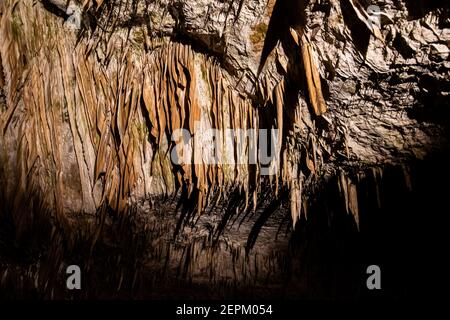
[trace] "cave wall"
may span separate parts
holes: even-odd
[[[366,4],[356,0],[328,1],[188,1],[104,1],[71,2],[82,14],[78,17],[58,1],[4,0],[0,5],[0,111],[2,213],[18,239],[27,239],[42,223],[52,242],[48,258],[59,256],[47,270],[58,270],[77,254],[64,254],[85,248],[88,256],[104,248],[124,250],[118,243],[137,240],[136,250],[150,255],[149,261],[130,256],[130,261],[139,261],[142,277],[151,270],[159,277],[162,272],[199,284],[213,280],[228,286],[287,282],[281,275],[292,272],[292,254],[287,244],[316,216],[330,216],[314,207],[321,185],[333,185],[350,238],[359,236],[352,233],[365,228],[361,202],[364,197],[360,177],[372,174],[381,178],[386,167],[401,167],[407,180],[409,163],[448,148],[449,41],[450,37],[448,3],[430,5],[420,1],[378,1],[380,25],[370,24]],[[185,129],[203,141],[210,141],[205,132],[209,129],[279,129],[282,133],[275,143],[280,165],[273,176],[261,176],[262,165],[230,164],[219,166],[204,163],[176,165],[171,162],[172,134],[178,129]],[[224,137],[218,147],[237,162],[251,157],[248,141],[242,150],[228,148]],[[192,158],[209,151],[191,141]],[[282,230],[287,230],[275,241],[270,241]],[[137,265],[124,265],[120,267],[136,270]]]

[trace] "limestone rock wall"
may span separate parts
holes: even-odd
[[[169,257],[164,267],[171,265],[205,276],[204,269],[217,258],[205,248],[213,244],[221,248],[221,267],[213,267],[219,279],[256,277],[258,266],[265,265],[261,278],[281,269],[283,258],[277,256],[286,241],[269,243],[287,215],[291,226],[306,220],[321,187],[332,180],[345,210],[349,213],[356,227],[360,228],[361,184],[368,176],[375,186],[381,181],[385,165],[401,165],[407,186],[410,178],[408,163],[448,148],[450,15],[448,2],[400,0],[369,1],[361,0],[267,0],[211,0],[57,1],[5,0],[0,3],[0,170],[3,210],[10,215],[19,236],[43,217],[55,228],[65,230],[69,248],[80,238],[88,239],[91,251],[119,217],[146,217],[139,227],[153,225],[155,257]],[[272,176],[263,176],[261,164],[238,164],[212,165],[204,162],[176,165],[170,160],[174,145],[173,133],[180,129],[187,130],[202,142],[210,143],[206,132],[210,129],[278,129],[281,133],[274,143],[279,165]],[[243,142],[243,149],[229,148],[223,136],[216,146],[236,162],[252,158],[251,140]],[[164,216],[154,209],[166,202],[169,196],[184,202],[185,211],[175,206]],[[191,140],[191,160],[209,149]],[[167,238],[166,232],[184,239],[198,239],[199,245]],[[233,229],[236,214],[244,217],[237,230]],[[264,254],[247,256],[255,244]],[[178,248],[165,255],[160,251],[174,245]],[[229,272],[239,264],[238,276]]]

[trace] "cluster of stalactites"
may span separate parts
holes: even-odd
[[[42,207],[53,208],[61,218],[68,212],[95,212],[106,205],[118,211],[123,211],[137,198],[175,194],[177,187],[186,186],[189,192],[198,191],[198,208],[201,212],[207,205],[210,196],[239,186],[244,191],[248,203],[251,191],[256,197],[259,181],[257,164],[252,170],[245,160],[249,155],[248,140],[241,145],[241,150],[224,150],[237,164],[212,165],[203,162],[175,166],[170,156],[174,143],[172,136],[177,129],[186,129],[201,142],[202,131],[209,128],[221,130],[258,128],[259,114],[251,102],[232,88],[228,79],[214,60],[194,52],[190,46],[169,42],[150,52],[137,52],[119,37],[112,36],[104,54],[108,63],[100,61],[96,50],[88,50],[92,44],[83,40],[76,45],[74,37],[67,36],[66,31],[45,10],[31,10],[25,0],[20,2],[13,8],[12,2],[3,6],[5,13],[1,19],[0,31],[4,40],[0,49],[7,83],[7,107],[1,115],[4,142],[15,134],[19,140],[15,148],[17,160],[7,164],[11,172],[17,172],[18,180],[10,181],[6,189],[14,190],[15,203],[19,205],[27,202],[30,194],[40,194]],[[194,154],[201,151],[201,144],[193,146]],[[14,36],[20,27],[20,37]]]
[[[261,184],[261,166],[248,160],[253,157],[251,144],[258,145],[258,134],[243,142],[235,135],[231,150],[224,134],[216,144],[223,154],[233,158],[231,162],[215,164],[195,161],[176,165],[171,157],[174,145],[178,142],[172,135],[179,129],[187,130],[194,138],[191,142],[191,159],[204,159],[195,155],[202,154],[206,137],[201,138],[208,129],[223,131],[230,129],[261,129],[263,121],[266,129],[278,129],[274,159],[281,162],[268,178],[277,194],[281,184],[289,189],[291,212],[294,226],[303,213],[306,217],[306,202],[302,195],[302,161],[311,174],[315,174],[319,166],[316,143],[312,140],[306,154],[286,144],[285,113],[295,113],[293,128],[302,126],[299,107],[295,110],[286,110],[285,98],[285,79],[271,88],[269,84],[261,84],[266,94],[266,105],[259,106],[233,88],[231,79],[214,59],[195,52],[190,46],[169,41],[150,52],[135,52],[119,37],[111,36],[104,56],[108,58],[106,63],[99,60],[97,50],[87,50],[91,44],[83,40],[77,44],[44,10],[31,10],[24,0],[15,5],[9,0],[2,5],[3,11],[0,23],[0,33],[3,40],[0,50],[7,86],[7,108],[1,115],[1,127],[5,137],[14,133],[18,136],[17,162],[8,165],[12,171],[19,172],[19,176],[16,195],[41,193],[43,205],[56,211],[60,217],[67,211],[92,213],[106,205],[120,212],[125,210],[135,199],[174,194],[178,187],[186,187],[189,196],[195,190],[198,196],[197,210],[203,211],[213,197],[218,200],[224,199],[228,191],[240,188],[244,195],[246,207],[251,202],[256,206]],[[294,32],[292,36],[299,46],[306,74],[310,103],[316,116],[322,115],[326,110],[313,50],[306,36]],[[349,210],[357,217],[357,207],[351,183],[341,182],[347,196]],[[15,36],[19,28],[21,37]],[[17,198],[14,203],[24,202]],[[265,119],[273,114],[273,119]]]

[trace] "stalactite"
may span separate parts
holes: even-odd
[[[316,116],[319,116],[326,112],[326,105],[325,100],[323,96],[321,85],[319,72],[314,59],[314,53],[312,48],[307,37],[304,33],[298,35],[297,31],[291,28],[290,31],[293,38],[295,42],[300,48],[302,57],[303,65],[307,83],[310,102],[314,112]]]
[[[356,15],[366,26],[369,31],[377,38],[382,41],[384,41],[382,36],[381,31],[378,26],[370,21],[370,18],[366,10],[363,6],[359,1],[360,0],[348,0]]]
[[[289,191],[292,220],[294,226],[304,213],[306,219],[306,203],[302,195],[303,165],[314,175],[318,174],[322,166],[321,143],[313,133],[303,147],[286,145],[286,138],[303,126],[299,106],[288,106],[286,99],[290,94],[287,77],[271,87],[268,74],[257,85],[263,100],[262,104],[243,96],[234,88],[232,78],[222,67],[216,59],[197,52],[189,45],[160,39],[157,46],[136,52],[118,33],[101,39],[105,51],[100,59],[94,52],[100,49],[98,39],[86,39],[76,42],[73,37],[66,37],[57,21],[47,22],[50,13],[40,10],[31,10],[22,0],[15,6],[8,0],[2,6],[0,33],[3,40],[0,49],[3,62],[7,96],[7,110],[1,114],[1,125],[4,133],[16,130],[20,136],[19,153],[28,157],[19,159],[17,165],[21,174],[18,184],[23,193],[42,193],[43,206],[54,209],[57,217],[65,217],[66,211],[95,213],[105,206],[122,213],[128,212],[128,207],[141,197],[174,195],[179,188],[186,188],[188,197],[196,196],[198,214],[211,204],[211,199],[223,200],[233,189],[242,192],[245,212],[251,203],[256,211],[261,189],[260,164],[249,164],[249,158],[258,159],[256,144],[260,142],[257,134],[249,137],[219,135],[214,143],[206,132],[210,129],[216,129],[223,133],[230,129],[259,129],[261,119],[268,129],[278,129],[279,133],[275,144],[275,158],[279,163],[269,177],[276,198],[284,187]],[[304,71],[311,106],[316,117],[323,115],[327,110],[313,48],[306,35],[291,29],[291,34],[298,47]],[[186,129],[192,135],[185,148],[178,156],[189,161],[178,166],[171,161],[171,150],[182,140],[172,141],[172,135],[179,129]],[[353,184],[341,177],[346,206],[358,222],[358,208],[356,190]],[[207,163],[203,157],[215,146],[224,163]],[[73,148],[73,156],[66,165],[62,159],[67,152],[65,144]],[[14,37],[13,28],[22,28],[23,37]],[[34,25],[19,22],[15,12],[26,21],[36,21]],[[102,7],[102,1],[97,1],[95,11]],[[76,178],[67,172],[76,168]],[[85,2],[84,8],[92,7],[93,2]],[[10,120],[20,112],[13,125]],[[63,139],[68,129],[71,135]]]
[[[345,209],[348,214],[352,214],[355,222],[359,231],[359,224],[360,222],[359,213],[358,196],[356,184],[348,177],[344,171],[341,171],[339,181],[339,189],[343,197],[345,204]]]

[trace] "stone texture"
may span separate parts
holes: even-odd
[[[129,1],[85,2],[79,30],[70,23],[65,2],[46,0],[32,6],[32,0],[0,2],[0,129],[2,202],[17,229],[17,238],[34,226],[36,217],[44,217],[51,227],[50,254],[57,258],[45,272],[53,273],[67,263],[62,252],[71,250],[82,240],[89,254],[99,247],[129,252],[133,272],[127,276],[129,286],[135,285],[137,274],[154,282],[165,275],[199,283],[247,284],[253,282],[263,286],[272,276],[274,283],[290,280],[290,273],[283,279],[284,271],[303,268],[302,261],[290,260],[288,246],[293,224],[321,243],[307,227],[327,214],[325,225],[334,219],[333,214],[344,212],[353,218],[348,230],[367,229],[363,209],[366,192],[379,201],[379,185],[388,186],[379,167],[387,163],[406,165],[400,179],[410,181],[407,163],[448,147],[450,9],[447,1],[373,1],[379,8],[380,25],[370,25],[366,1],[348,0],[287,1],[232,0]],[[180,127],[192,129],[194,120],[200,120],[202,130],[227,122],[226,127],[283,128],[282,140],[277,144],[283,163],[275,178],[259,179],[259,167],[174,166],[168,157],[171,132]],[[323,95],[327,111],[318,117],[311,104],[311,81]],[[133,260],[127,242],[146,248],[143,260]],[[185,205],[183,209],[166,200],[172,197]],[[123,275],[112,275],[120,290]],[[320,83],[305,74],[319,72]],[[120,266],[121,255],[112,255]],[[45,296],[54,296],[45,285]],[[277,238],[281,229],[288,231]]]

